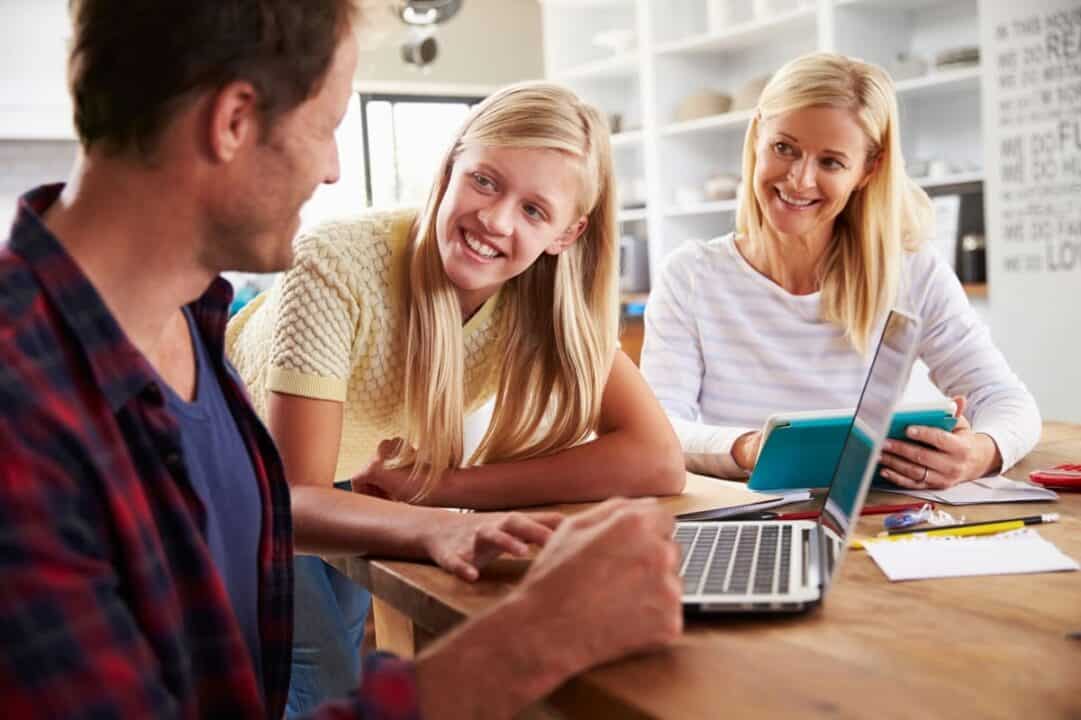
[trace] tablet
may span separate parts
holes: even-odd
[[[748,484],[749,489],[763,491],[802,488],[827,487],[830,482],[852,419],[852,409],[785,413],[770,416],[765,423],[758,458]],[[893,416],[888,434],[890,438],[905,439],[905,430],[912,425],[930,426],[949,431],[956,425],[955,404],[951,399],[935,402],[905,405],[897,409]]]

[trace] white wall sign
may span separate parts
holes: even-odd
[[[1077,0],[1028,0],[1023,3],[1000,0],[981,0],[980,7],[986,181],[985,194],[992,329],[997,343],[1035,395],[1045,418],[1081,421],[1081,3]]]

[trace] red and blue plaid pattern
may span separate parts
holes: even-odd
[[[259,563],[259,611],[263,677],[258,679],[203,535],[204,508],[186,478],[177,424],[167,411],[159,376],[123,333],[94,288],[40,219],[62,188],[48,185],[23,197],[8,243],[0,252],[0,714],[15,718],[62,717],[66,718],[175,717],[281,718],[288,686],[292,627],[292,534],[288,490],[273,442],[251,408],[240,380],[224,357],[223,340],[232,288],[219,278],[191,308],[240,431],[253,460],[263,505]],[[408,718],[417,716],[415,686],[410,664],[373,656],[362,690],[344,703],[324,708],[325,716]]]

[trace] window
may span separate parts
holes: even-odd
[[[367,205],[378,207],[405,205],[420,206],[425,202],[439,162],[471,108],[483,98],[477,97],[442,97],[403,95],[361,94],[360,99],[364,144],[364,159]]]
[[[366,168],[363,162],[364,146],[360,104],[359,100],[355,95],[350,101],[345,115],[336,132],[340,175],[338,182],[331,185],[322,184],[317,187],[313,195],[301,210],[302,229],[306,230],[329,219],[347,217],[357,214],[365,207],[365,196]]]

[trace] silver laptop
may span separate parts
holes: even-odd
[[[894,408],[909,377],[919,336],[919,320],[895,309],[888,316],[857,407],[817,520],[775,521],[677,522],[675,537],[681,549],[684,610],[693,613],[766,611],[771,612],[801,611],[819,604],[836,576],[845,549],[869,489]]]

